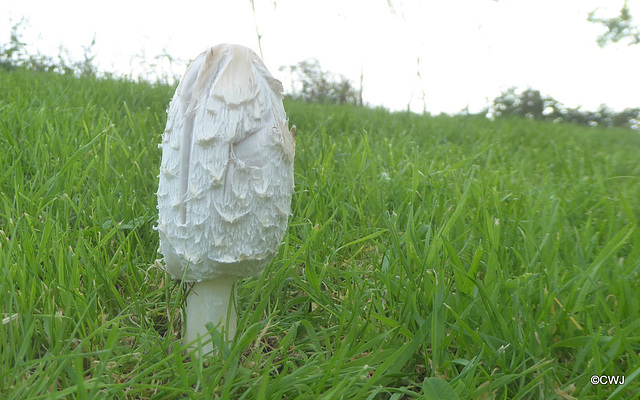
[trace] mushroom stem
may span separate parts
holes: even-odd
[[[184,345],[190,344],[200,337],[200,344],[210,340],[210,333],[205,324],[210,323],[226,336],[228,340],[232,339],[236,333],[237,319],[235,305],[235,287],[236,277],[222,277],[216,279],[203,281],[194,283],[186,300],[185,312],[186,316],[186,327],[184,337]],[[201,346],[203,355],[213,351],[213,345],[211,341]]]

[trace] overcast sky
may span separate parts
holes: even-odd
[[[224,42],[243,44],[259,52],[256,30],[260,33],[264,60],[270,71],[287,85],[288,79],[278,67],[314,58],[319,60],[324,69],[345,75],[358,86],[361,72],[364,78],[364,101],[374,106],[381,105],[393,110],[405,109],[410,102],[412,110],[419,112],[425,107],[431,113],[456,113],[468,106],[475,113],[510,86],[537,89],[569,106],[596,109],[602,102],[617,110],[640,105],[640,46],[614,45],[601,49],[595,41],[604,28],[586,21],[589,13],[599,7],[598,16],[616,16],[624,0],[391,0],[392,7],[384,0],[255,0],[255,14],[249,0],[227,1],[214,0],[150,1],[42,1],[22,0],[0,4],[0,43],[8,43],[11,26],[24,17],[29,19],[23,35],[29,51],[57,56],[61,44],[73,59],[82,59],[83,47],[90,44],[95,35],[96,64],[103,70],[135,75],[158,61],[153,57],[165,53],[177,60],[189,61],[210,46]],[[640,21],[640,0],[629,0],[633,15]],[[185,64],[174,61],[172,74],[182,75]],[[168,64],[159,64],[152,69],[160,74],[168,72]]]

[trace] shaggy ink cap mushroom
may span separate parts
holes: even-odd
[[[206,343],[209,332],[206,325],[210,323],[224,331],[230,340],[235,334],[236,324],[233,296],[235,282],[241,278],[260,274],[276,254],[286,230],[293,190],[294,127],[290,131],[282,100],[282,84],[272,76],[255,52],[241,45],[221,44],[202,53],[189,65],[177,88],[169,106],[167,124],[161,141],[162,157],[157,195],[159,216],[157,228],[166,271],[174,278],[193,283],[186,301],[185,344],[200,338]],[[205,353],[212,351],[211,342],[202,347]]]

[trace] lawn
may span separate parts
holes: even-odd
[[[637,131],[591,128],[516,119],[491,121],[473,116],[429,116],[365,108],[284,102],[292,123],[297,125],[295,187],[289,229],[277,256],[261,276],[243,280],[238,289],[239,332],[232,344],[213,338],[220,351],[203,362],[184,354],[180,338],[183,289],[157,266],[156,195],[160,158],[159,141],[173,87],[113,79],[82,78],[18,70],[0,72],[0,399],[174,399],[185,398],[276,399],[640,399],[640,135]],[[593,375],[625,382],[592,384]]]

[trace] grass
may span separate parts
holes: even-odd
[[[180,339],[182,288],[154,265],[157,248],[155,194],[160,156],[158,147],[172,88],[114,80],[83,79],[18,70],[0,73],[0,394],[2,399],[111,398],[144,399],[203,398],[264,399],[565,399],[640,398],[640,137],[637,132],[518,120],[489,121],[472,117],[431,117],[380,110],[286,102],[291,121],[297,125],[296,184],[288,233],[276,259],[261,276],[244,280],[239,288],[239,335],[229,346],[214,337],[220,352],[203,364],[183,355]],[[625,376],[625,384],[591,385],[591,375]]]

